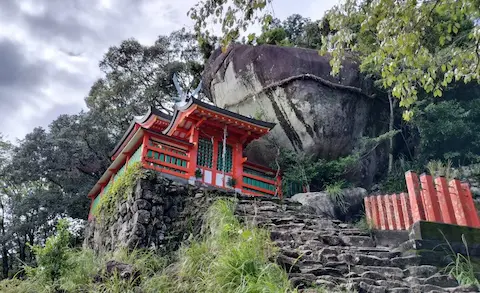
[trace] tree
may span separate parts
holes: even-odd
[[[452,82],[462,80],[466,83],[480,78],[480,25],[474,22],[480,17],[480,2],[476,0],[464,0],[460,1],[448,0],[424,1],[357,1],[349,0],[329,11],[326,16],[332,33],[323,39],[323,52],[331,52],[332,58],[331,62],[333,74],[339,73],[341,62],[347,52],[360,60],[362,71],[373,75],[392,96],[400,100],[399,105],[406,108],[403,117],[407,120],[413,116],[412,105],[426,93],[439,98]]]
[[[309,18],[305,18],[297,14],[293,14],[284,21],[282,22],[277,19],[273,19],[269,25],[262,28],[262,33],[259,37],[255,38],[255,35],[250,35],[250,43],[255,43],[258,45],[265,44],[269,44],[283,46],[290,46],[315,49],[321,49],[321,40],[323,33],[322,29],[320,26],[320,21],[312,22]]]
[[[100,63],[101,70],[105,73],[105,77],[98,80],[92,87],[86,99],[87,106],[94,116],[98,116],[115,137],[119,138],[127,128],[133,117],[145,114],[149,106],[154,106],[167,112],[171,112],[172,98],[178,94],[172,83],[172,79],[174,72],[179,76],[180,84],[186,91],[193,90],[200,81],[203,68],[202,61],[202,53],[206,53],[207,47],[202,49],[206,52],[201,52],[198,46],[194,35],[183,30],[172,32],[169,36],[159,36],[153,46],[146,46],[133,39],[125,40],[118,46],[114,46],[109,49]]]

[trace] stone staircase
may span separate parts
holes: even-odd
[[[237,207],[236,214],[246,222],[268,229],[271,233],[271,238],[281,250],[277,262],[286,269],[293,285],[298,287],[300,291],[305,293],[322,292],[319,288],[326,288],[328,292],[363,292],[382,293],[386,292],[397,293],[426,292],[479,292],[477,288],[460,286],[456,280],[444,273],[442,269],[427,263],[418,255],[404,255],[392,248],[376,246],[368,232],[356,228],[352,225],[326,219],[315,214],[299,204],[287,200],[283,202],[264,199],[251,199],[241,198]]]

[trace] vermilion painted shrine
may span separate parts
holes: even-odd
[[[135,119],[111,153],[112,163],[87,196],[91,199],[90,218],[99,201],[101,195],[109,189],[115,178],[123,173],[127,165],[136,162],[140,162],[144,168],[155,170],[168,175],[191,182],[198,181],[220,188],[234,188],[238,192],[249,195],[260,196],[264,195],[273,196],[281,196],[280,180],[276,170],[251,163],[243,155],[244,147],[253,140],[261,137],[269,132],[276,124],[250,118],[203,102],[190,96],[182,99],[176,103],[173,116],[168,115],[152,107],[145,116],[139,119]]]

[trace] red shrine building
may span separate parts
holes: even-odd
[[[281,182],[276,170],[249,162],[243,154],[244,147],[252,141],[266,135],[276,124],[250,118],[206,103],[192,97],[189,97],[175,104],[173,116],[168,115],[152,107],[144,117],[134,119],[122,138],[111,153],[112,162],[108,169],[87,195],[91,200],[89,219],[97,205],[101,196],[110,188],[116,177],[120,176],[128,165],[135,162],[140,162],[144,168],[157,171],[172,179],[176,179],[193,184],[199,181],[204,184],[223,189],[233,189],[237,192],[248,195],[257,196],[281,196]]]

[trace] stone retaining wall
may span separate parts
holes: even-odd
[[[97,218],[88,223],[85,234],[84,247],[92,248],[96,251],[112,251],[120,247],[135,248],[153,248],[162,253],[166,253],[176,250],[182,241],[186,239],[191,234],[199,234],[201,227],[202,219],[213,199],[222,196],[233,196],[229,193],[210,190],[206,188],[193,186],[171,180],[152,172],[147,179],[142,179],[138,181],[132,193],[128,195],[127,199],[117,204],[117,208],[112,219],[103,221]]]

